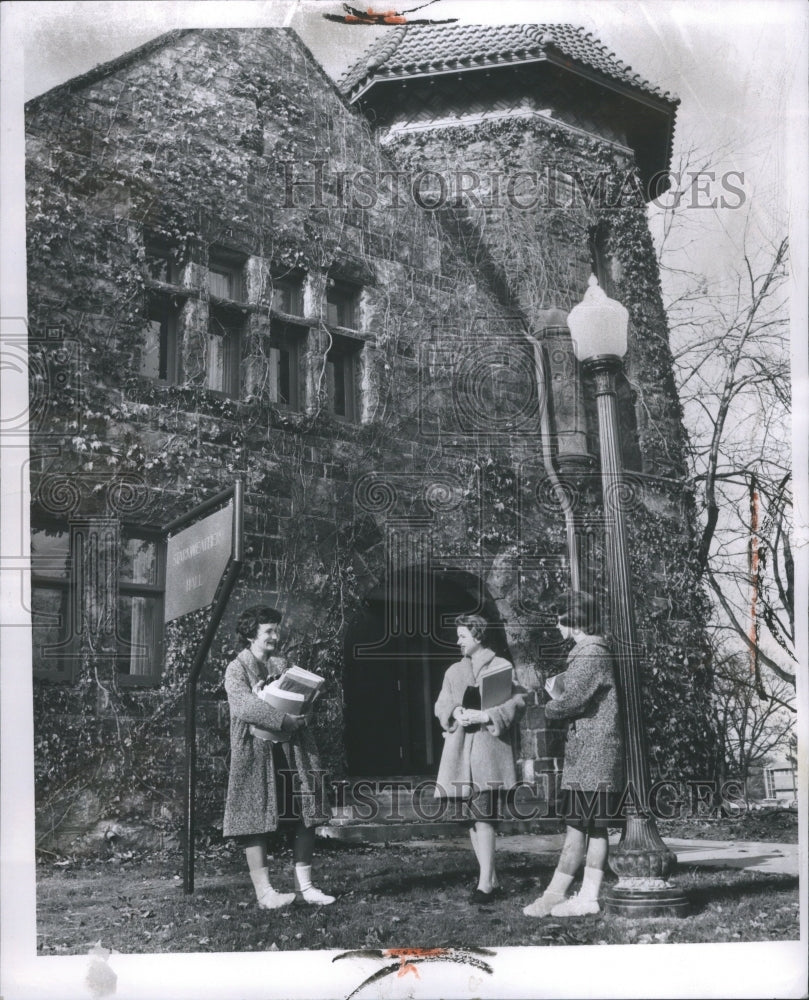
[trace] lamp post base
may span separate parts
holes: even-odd
[[[634,879],[626,879],[611,887],[604,893],[603,900],[605,911],[608,915],[630,917],[686,917],[690,910],[690,903],[682,891],[662,880]],[[651,885],[651,881],[660,884]]]
[[[654,916],[681,917],[689,913],[689,902],[684,893],[666,880],[676,865],[676,857],[661,838],[652,815],[634,813],[626,818],[626,826],[620,843],[610,851],[608,863],[620,880],[604,893],[605,911],[610,914],[624,916]]]

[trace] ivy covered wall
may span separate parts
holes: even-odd
[[[382,146],[360,114],[350,109],[291,31],[178,32],[31,102],[28,108],[28,258],[33,398],[42,400],[32,441],[32,522],[46,533],[84,530],[87,544],[70,555],[79,604],[61,684],[44,669],[35,684],[38,835],[43,846],[131,819],[172,835],[181,812],[182,690],[205,611],[168,625],[161,660],[145,685],[134,684],[120,669],[121,545],[127,530],[152,532],[242,475],[246,485],[246,565],[201,680],[199,812],[204,822],[220,821],[229,742],[222,670],[234,653],[233,622],[240,606],[265,600],[284,609],[288,653],[329,680],[314,724],[326,766],[335,779],[346,776],[345,635],[391,568],[389,526],[396,518],[416,520],[430,555],[480,580],[506,628],[505,638],[522,682],[533,688],[557,668],[561,652],[551,622],[553,603],[569,581],[562,514],[544,499],[537,441],[539,405],[531,335],[542,336],[541,310],[569,306],[581,295],[589,269],[589,235],[599,219],[573,212],[515,212],[483,220],[462,203],[437,212],[394,192],[384,175],[424,160],[483,164],[493,156],[513,170],[543,154],[617,172],[617,162],[602,144],[538,125],[458,129]],[[683,438],[668,360],[666,330],[643,210],[632,203],[609,215],[615,289],[632,314],[630,371],[643,464],[632,522],[640,625],[644,638],[654,760],[663,774],[703,776],[712,749],[703,704],[709,680],[700,640],[704,610],[687,569],[693,514],[680,484]],[[151,310],[156,299],[173,309],[176,373],[161,379],[147,365]],[[241,331],[232,391],[212,389],[211,321],[220,315]],[[339,415],[328,376],[336,342],[353,353],[355,413]],[[277,330],[295,330],[296,400],[279,400]],[[600,559],[597,480],[576,483],[593,563]],[[542,710],[535,709],[523,729],[522,758],[548,767]],[[356,314],[348,331],[328,312],[332,288],[356,288]],[[211,273],[236,262],[244,287],[223,299]],[[374,198],[347,197],[345,180],[363,175],[376,185]],[[301,290],[294,309],[276,293],[291,281]],[[165,255],[163,271],[154,270],[155,246]]]
[[[625,359],[626,397],[618,400],[627,476],[626,489],[635,610],[643,651],[643,680],[653,776],[708,779],[714,775],[717,751],[710,710],[712,670],[704,630],[709,609],[693,566],[697,543],[694,498],[684,484],[686,436],[674,380],[668,329],[641,181],[626,149],[601,136],[570,129],[542,115],[392,131],[387,143],[400,165],[411,171],[428,168],[451,175],[463,170],[480,180],[473,194],[436,213],[446,229],[458,232],[472,255],[498,277],[513,308],[551,354],[562,351],[561,371],[576,369],[569,333],[547,329],[548,317],[566,313],[582,298],[591,269],[609,294],[629,310],[628,352]],[[604,580],[599,476],[594,460],[588,470],[586,461],[563,475],[581,535],[585,578]],[[598,453],[594,396],[585,377],[581,404],[587,445],[579,449],[583,460]],[[503,176],[492,179],[492,163]],[[555,386],[548,393],[553,407]],[[636,450],[627,447],[631,436]]]

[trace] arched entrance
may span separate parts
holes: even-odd
[[[432,710],[448,666],[459,658],[454,619],[460,613],[482,612],[491,622],[499,623],[496,608],[480,577],[461,571],[407,567],[366,595],[363,612],[347,631],[345,650],[346,752],[351,776],[436,775],[441,753],[443,735]],[[502,638],[496,651],[509,655]]]

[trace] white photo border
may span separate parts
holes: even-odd
[[[393,977],[359,996],[472,998],[587,997],[788,997],[805,995],[807,960],[807,671],[807,622],[798,614],[800,662],[799,713],[801,849],[801,941],[699,945],[514,948],[497,949],[492,977],[462,966],[422,966],[421,976]],[[25,434],[0,433],[2,464],[0,627],[2,768],[0,775],[0,898],[3,902],[0,923],[0,993],[8,1000],[61,1000],[94,996],[87,980],[89,956],[36,957],[32,690],[30,624],[24,609],[28,604],[28,507]],[[322,952],[112,955],[108,963],[117,976],[117,1000],[206,1000],[346,997],[375,967],[372,960],[360,958],[331,963],[336,951]],[[804,42],[786,128],[794,284],[792,324],[796,493],[797,604],[803,608],[809,587],[809,494],[807,490],[807,442],[809,438],[809,374],[807,370],[807,143],[807,10],[798,0],[758,0],[761,18],[771,18],[775,7]],[[26,306],[24,235],[23,28],[30,4],[7,2],[2,5],[2,335],[4,344],[24,339]],[[110,4],[109,18],[136,21],[140,12],[156,25],[155,33],[181,26],[271,26],[340,7],[330,2],[163,2]],[[669,5],[657,0],[601,0],[601,16],[635,17],[639,31],[654,33],[659,13]],[[2,429],[27,407],[27,374],[23,366],[2,369]],[[735,12],[757,6],[737,0],[719,0],[705,7],[694,0],[681,0],[678,6],[704,9],[715,31],[718,12],[725,31],[732,32]],[[576,19],[576,10],[595,6],[590,0],[551,1],[542,7],[542,20]],[[491,20],[492,11],[513,11],[517,4],[467,3],[468,20]],[[50,4],[51,14],[72,7],[80,31],[82,8],[95,4]],[[509,20],[535,20],[537,6],[523,2],[524,15]],[[717,38],[717,58],[721,58],[722,40]]]

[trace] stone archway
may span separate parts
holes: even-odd
[[[346,750],[349,772],[353,777],[428,776],[436,775],[442,747],[441,729],[432,711],[447,667],[458,659],[454,619],[460,613],[480,612],[494,623],[501,624],[494,601],[479,577],[463,571],[411,566],[397,572],[366,595],[363,610],[346,632],[344,681]],[[497,652],[509,656],[504,634],[495,631]]]

